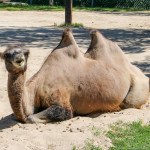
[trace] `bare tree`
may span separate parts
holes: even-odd
[[[68,24],[72,24],[72,0],[65,0],[65,23]]]
[[[49,5],[53,6],[54,4],[54,0],[49,0]]]

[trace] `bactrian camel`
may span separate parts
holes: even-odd
[[[48,57],[38,72],[30,79],[26,82],[27,59],[28,61],[29,50],[23,47],[19,46],[8,47],[1,55],[5,61],[6,68],[8,72],[8,94],[11,106],[15,116],[22,122],[33,123],[42,123],[54,121],[61,121],[72,118],[75,115],[85,115],[100,112],[105,112],[119,110],[122,106],[127,108],[130,107],[139,108],[148,100],[149,90],[149,79],[136,67],[130,63],[118,45],[106,39],[97,31],[91,32],[91,44],[85,55],[81,53],[77,45],[70,29],[66,29],[63,33],[61,42],[59,44]]]

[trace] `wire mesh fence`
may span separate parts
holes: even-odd
[[[150,9],[150,0],[127,0],[125,1],[123,3],[123,1],[117,4],[116,7],[125,8],[131,8],[129,7],[137,8]]]
[[[92,7],[108,7],[113,8],[111,7],[124,8],[137,8],[150,9],[150,0],[74,0],[74,5],[78,6],[82,6],[87,7],[85,6]]]
[[[140,8],[149,10],[150,8],[150,0],[73,0],[73,4],[74,6],[87,7],[100,7],[115,8],[113,7],[122,8]],[[10,1],[20,2],[36,5],[55,5],[55,6],[59,5],[64,6],[64,1],[66,0],[7,0]]]

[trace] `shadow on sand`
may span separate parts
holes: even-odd
[[[0,46],[5,46],[9,44],[18,43],[22,43],[30,47],[35,47],[54,48],[59,43],[63,30],[62,28],[55,28],[51,27],[51,28],[46,27],[38,28],[40,27],[26,28],[18,28],[14,27],[10,28],[3,28],[3,26],[0,30]],[[106,37],[114,41],[119,43],[119,44],[126,53],[140,53],[144,52],[145,48],[145,46],[149,46],[150,40],[149,41],[150,30],[138,29],[122,30],[124,29],[104,29],[100,30]],[[75,37],[78,44],[86,50],[90,43],[90,38],[89,29],[81,28],[74,28],[73,31]]]
[[[9,115],[5,117],[0,120],[0,131],[4,129],[9,128],[19,123],[17,121],[13,114],[12,114],[10,115]]]
[[[39,28],[41,27],[24,28],[10,27],[11,28],[2,27],[0,30],[0,46],[5,46],[9,44],[20,43],[24,44],[29,47],[36,47],[40,48],[41,47],[45,49],[52,49],[57,46],[60,41],[63,30],[62,28],[46,27]],[[118,43],[120,47],[124,50],[125,53],[130,54],[141,53],[145,52],[146,48],[150,47],[149,42],[150,44],[150,30],[140,29],[130,29],[124,30],[126,29],[104,29],[100,30],[103,34],[105,36],[109,39],[110,39]],[[90,38],[89,29],[81,28],[74,28],[73,31],[74,35],[79,46],[80,47],[84,49],[84,53],[86,51],[90,43]],[[150,60],[146,58],[142,63],[137,62],[133,63],[145,72],[150,72],[149,61]]]

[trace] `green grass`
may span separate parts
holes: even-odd
[[[91,11],[102,11],[117,12],[121,12],[136,11],[144,11],[144,9],[140,8],[139,9],[135,8],[119,8],[113,7],[115,8],[109,8],[95,7],[74,7],[74,10],[78,10]]]
[[[83,148],[79,149],[75,146],[73,146],[72,150],[102,150],[99,146],[95,146],[94,143],[94,141],[89,139],[88,138],[85,142],[85,144]]]
[[[64,11],[64,7],[60,6],[47,6],[33,5],[29,5],[25,6],[17,5],[13,6],[9,4],[4,4],[0,3],[0,10],[16,11]],[[133,11],[142,11],[145,9],[141,9],[127,8],[109,8],[93,7],[73,7],[73,10],[76,11],[82,10],[87,11],[109,11],[111,12],[116,11],[120,12]]]
[[[119,123],[112,126],[110,131],[108,131],[107,136],[111,139],[114,146],[115,147],[111,147],[110,150],[149,150],[150,148],[150,126],[146,125],[143,126],[141,122],[134,122],[131,124],[127,124]]]
[[[97,137],[101,135],[102,131],[101,133],[100,129],[94,126],[93,126],[91,130],[92,134]]]
[[[80,27],[84,27],[82,23],[75,23],[69,24],[63,23],[57,26],[62,27],[74,27],[79,28]]]
[[[6,4],[0,4],[0,10],[16,11],[62,11],[65,9],[61,6],[44,6],[30,5],[24,6],[18,5],[14,6]]]
[[[77,150],[76,146],[74,145],[72,149],[73,150]]]
[[[93,143],[95,142],[93,141],[89,140],[85,142],[85,146],[80,150],[102,150],[99,146],[95,146]]]

